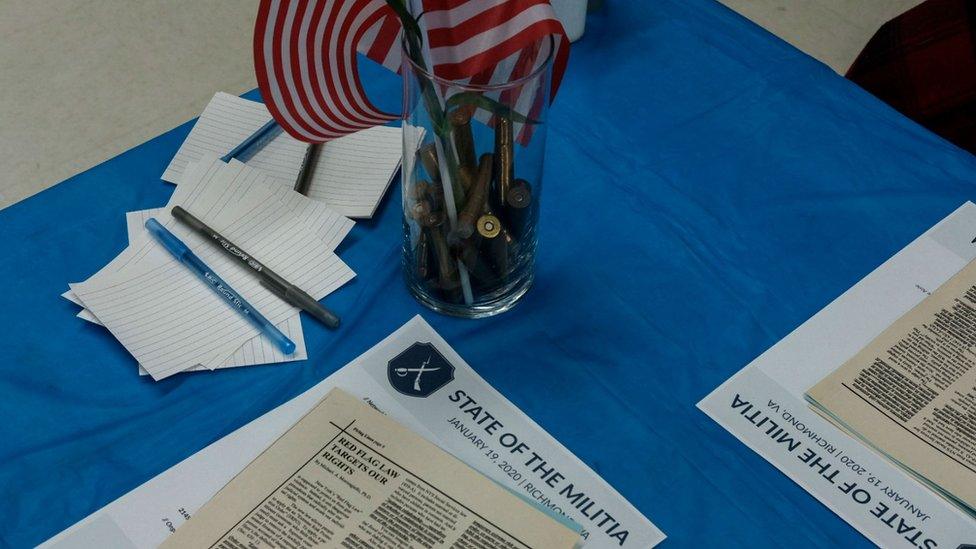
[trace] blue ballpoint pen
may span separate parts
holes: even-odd
[[[278,135],[282,130],[281,126],[273,119],[261,127],[239,144],[221,158],[222,162],[229,162],[231,159],[243,157],[246,153],[260,149]]]
[[[185,265],[211,288],[215,293],[252,323],[265,335],[275,343],[284,354],[289,355],[295,351],[296,345],[216,274],[181,241],[154,218],[146,220],[145,226],[152,236],[178,260]]]

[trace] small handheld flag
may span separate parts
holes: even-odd
[[[256,76],[263,97],[274,118],[292,137],[309,142],[323,142],[396,119],[400,116],[379,111],[367,98],[359,78],[356,52],[361,53],[391,70],[399,72],[401,61],[400,35],[402,26],[394,10],[382,0],[261,0],[254,35],[254,52]],[[425,29],[429,64],[437,77],[474,83],[501,82],[530,74],[549,57],[537,55],[538,44],[552,35],[553,74],[550,97],[554,97],[568,60],[569,41],[548,0],[421,0],[423,11],[420,21]]]

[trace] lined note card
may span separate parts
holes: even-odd
[[[172,206],[181,205],[233,240],[232,236],[220,227],[233,220],[237,226],[246,219],[256,223],[268,220],[257,220],[254,215],[272,215],[290,219],[292,224],[314,233],[328,251],[334,250],[352,228],[353,222],[325,205],[309,199],[290,189],[282,187],[271,177],[238,161],[226,164],[209,154],[203,160],[192,164],[186,175],[187,182],[177,187],[168,204],[156,219],[189,244],[202,245],[205,240],[190,229],[176,222],[170,213]],[[146,235],[142,239],[142,244],[122,257],[122,268],[135,262],[168,260],[168,254]],[[256,233],[247,233],[235,242],[254,254],[247,245]],[[207,253],[214,251],[207,245]]]
[[[392,127],[374,127],[323,144],[312,158],[309,197],[324,203],[342,215],[355,218],[367,218],[372,216],[399,168],[402,148],[401,129]],[[213,97],[163,174],[161,179],[178,184],[187,165],[209,154],[220,158],[272,118],[264,105],[221,92]],[[282,186],[294,187],[309,145],[282,133],[244,161],[248,166],[260,170],[277,179]]]
[[[263,335],[248,340],[220,365],[214,369],[243,367],[248,366],[284,363],[293,361],[304,360],[308,358],[301,321],[300,315],[297,313],[283,322],[276,324],[277,328],[296,344],[296,351],[291,355],[285,355],[269,340]],[[182,371],[189,372],[208,370],[204,365],[198,364]],[[138,370],[140,375],[150,375],[147,369],[140,364]]]
[[[227,257],[195,233],[175,221],[168,212],[174,204],[182,206],[319,300],[352,278],[353,272],[324,244],[320,234],[346,235],[348,220],[305,197],[276,185],[271,177],[240,163],[225,164],[211,156],[187,171],[165,211],[157,219],[164,224],[273,323],[281,323],[296,315],[298,310],[268,291],[240,262]],[[156,380],[199,365],[214,370],[260,332],[150,238],[125,257],[123,266],[117,272],[103,272],[71,287],[78,299],[114,334]]]
[[[274,343],[262,334],[246,342],[218,368],[228,368],[267,364],[281,363],[307,359],[307,352],[299,313],[276,325],[276,327],[297,345],[293,355],[283,355]],[[125,213],[129,246],[148,239],[148,233],[144,227],[145,221],[152,217],[160,217],[165,208],[156,208]],[[100,325],[102,323],[87,309],[82,309],[76,316],[81,319]],[[63,295],[67,298],[81,305],[70,290]],[[184,371],[197,371],[206,369],[203,365],[199,364]],[[148,375],[148,371],[140,365],[139,375]],[[110,262],[106,267],[111,269],[113,263]]]
[[[189,163],[198,161],[208,154],[219,158],[234,148],[271,119],[271,115],[262,103],[244,99],[219,91],[210,101],[176,154],[162,175],[163,180],[174,184],[180,182],[180,178]],[[248,158],[248,166],[259,169],[270,175],[293,183],[297,177],[308,145],[282,133]]]
[[[318,154],[313,157],[312,177],[308,191],[309,197],[323,202],[350,217],[359,218],[371,218],[399,169],[402,153],[402,133],[400,128],[374,127],[329,142],[318,148]]]
[[[352,225],[351,221],[339,215],[321,203],[310,200],[288,189],[270,185],[271,178],[236,161],[232,161],[230,166],[225,167],[211,156],[194,166],[195,173],[190,174],[191,184],[182,187],[170,202],[195,200],[200,188],[195,184],[202,178],[213,177],[217,169],[222,169],[228,174],[235,174],[239,176],[234,184],[237,189],[247,188],[255,179],[260,179],[274,196],[295,212],[299,219],[320,237],[325,248],[334,249],[347,234]],[[306,359],[307,355],[299,316],[296,311],[295,316],[276,325],[296,343],[296,352],[289,356],[282,355],[275,345],[263,335],[256,336],[243,345],[218,368],[235,367]],[[153,245],[143,224],[150,216],[171,220],[166,207],[126,213],[126,222],[130,245],[118,256],[92,277],[118,271],[134,262],[146,245]],[[82,309],[76,316],[97,324],[102,324],[90,310]],[[62,295],[73,302],[83,305],[70,289]],[[197,365],[187,370],[205,369],[203,365]],[[147,373],[141,366],[140,373]],[[197,236],[188,234],[191,239]]]

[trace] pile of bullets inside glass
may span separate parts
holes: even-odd
[[[471,124],[472,110],[461,108],[450,113],[451,138],[459,162],[450,189],[456,210],[456,223],[452,229],[445,206],[445,195],[436,146],[431,142],[418,149],[419,160],[431,180],[416,179],[412,189],[408,189],[408,213],[422,229],[412,254],[413,274],[433,297],[451,303],[462,303],[460,264],[467,270],[474,301],[487,300],[502,293],[527,272],[531,272],[531,255],[534,251],[534,221],[538,205],[533,205],[532,188],[529,182],[515,177],[513,122],[504,116],[496,117],[493,152],[477,155]]]

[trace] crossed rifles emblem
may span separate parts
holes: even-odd
[[[428,372],[436,371],[440,369],[440,367],[427,368],[430,362],[432,357],[428,356],[427,360],[423,362],[419,368],[412,368],[400,367],[395,369],[395,372],[398,377],[405,377],[411,373],[416,373],[416,377],[414,379],[413,387],[414,391],[419,392],[421,391],[420,386],[420,380],[423,373]]]

